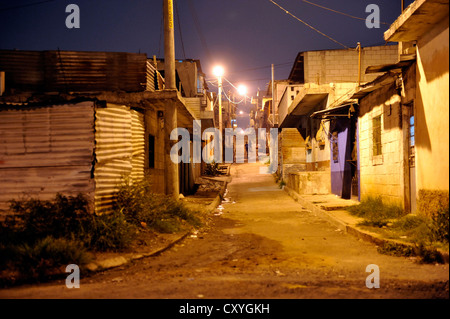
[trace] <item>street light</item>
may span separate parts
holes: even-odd
[[[238,93],[242,96],[245,96],[247,93],[247,87],[244,85],[239,85],[237,89]]]
[[[217,77],[223,77],[225,72],[224,73],[224,68],[220,66],[216,66],[213,70],[213,74]]]

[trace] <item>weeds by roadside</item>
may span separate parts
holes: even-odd
[[[149,227],[163,233],[171,233],[179,231],[186,226],[200,227],[201,222],[197,212],[194,212],[185,207],[182,202],[176,200],[165,195],[153,194],[150,189],[150,185],[146,182],[136,183],[137,184],[124,183],[119,190],[114,207],[114,211],[118,214],[122,214],[125,218],[127,222],[137,227]]]
[[[393,244],[386,244],[378,248],[380,253],[398,256],[419,256],[421,262],[429,263],[436,262],[443,262],[442,256],[437,249],[448,250],[449,218],[449,212],[448,208],[441,208],[438,213],[431,218],[421,215],[406,215],[400,207],[384,204],[380,198],[368,198],[357,205],[348,207],[347,210],[354,215],[365,219],[358,225],[368,230],[376,232],[387,238],[394,239],[399,239],[411,243],[412,247]]]
[[[116,251],[128,248],[138,237],[140,229],[144,228],[166,233],[173,233],[189,227],[200,227],[201,221],[196,213],[189,210],[180,202],[166,196],[151,193],[146,182],[132,185],[127,184],[123,185],[117,195],[117,199],[112,212],[99,215],[91,213],[88,201],[82,194],[75,197],[58,194],[53,200],[45,201],[34,199],[15,201],[11,201],[11,214],[7,215],[4,221],[0,221],[0,286],[24,282],[42,280],[64,272],[64,267],[70,264],[76,264],[82,268],[91,261],[93,252]]]
[[[287,184],[282,177],[277,171],[276,173],[272,174],[274,178],[275,182],[276,183],[277,183],[279,188],[281,189],[285,186],[287,185]]]
[[[210,162],[212,163],[207,163],[206,166],[204,174],[208,176],[217,176],[221,174],[221,172],[219,168],[219,164],[214,161]]]
[[[387,225],[390,221],[390,220],[399,218],[405,215],[403,211],[400,207],[393,205],[384,204],[380,198],[373,198],[369,197],[358,205],[348,207],[347,210],[354,215],[359,217],[363,217],[364,219],[363,225],[367,226],[382,227]]]

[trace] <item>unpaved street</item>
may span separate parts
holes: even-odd
[[[380,255],[373,244],[361,241],[338,230],[322,216],[316,215],[304,209],[275,184],[272,176],[259,173],[260,164],[234,164],[231,171],[232,181],[228,186],[227,203],[223,203],[223,214],[215,216],[211,225],[198,233],[196,237],[189,237],[173,248],[158,256],[137,261],[129,265],[82,278],[80,289],[67,289],[63,280],[51,283],[0,290],[0,298],[170,298],[189,299],[244,298],[248,299],[303,298],[449,298],[448,285],[449,270],[448,265],[424,265],[407,258]],[[380,288],[366,288],[366,266],[370,264],[378,265],[380,270]]]

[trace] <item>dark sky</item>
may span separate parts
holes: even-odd
[[[226,71],[225,77],[235,84],[245,84],[250,88],[249,95],[254,95],[257,89],[265,90],[271,76],[270,65],[275,64],[275,79],[283,79],[287,77],[298,52],[311,50],[338,49],[342,47],[288,15],[268,0],[175,0],[179,19],[176,19],[176,55],[178,59],[201,59],[202,67],[208,78],[213,78],[212,69],[215,64],[222,64]],[[162,57],[164,53],[161,33],[163,0],[0,0],[0,49],[41,50],[65,50],[139,52]],[[368,29],[363,21],[323,9],[300,0],[273,0],[299,18],[346,46],[355,48],[358,41],[364,46],[384,45],[383,34],[390,26],[382,24],[380,29]],[[381,21],[391,24],[401,12],[401,0],[309,0],[317,4],[358,17],[365,18],[369,15],[365,11],[367,4],[376,4],[380,7]],[[81,29],[66,29],[65,22],[67,15],[64,8],[71,3],[77,4],[81,12]],[[405,0],[407,5],[414,1]]]

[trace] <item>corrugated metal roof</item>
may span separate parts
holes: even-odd
[[[144,91],[146,86],[146,78],[147,58],[145,54],[105,52],[57,51],[30,51],[0,50],[0,69],[6,72],[6,93],[11,89],[36,92],[46,91],[51,92],[55,91],[64,92],[76,91],[77,92],[110,91],[120,90],[130,92]]]

